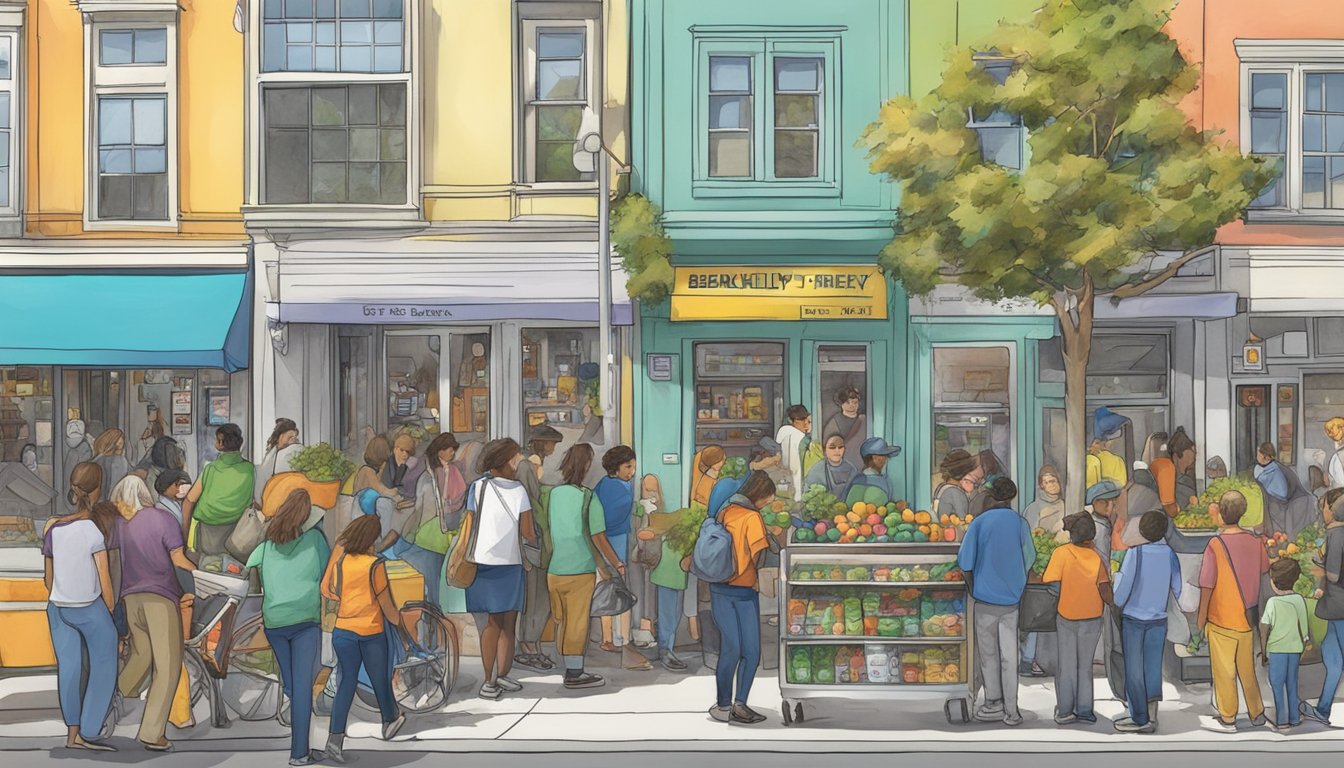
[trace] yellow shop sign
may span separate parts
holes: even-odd
[[[675,286],[671,301],[671,320],[676,321],[736,320],[846,320],[887,318],[887,281],[875,266],[769,267],[740,266],[680,267],[675,269]]]

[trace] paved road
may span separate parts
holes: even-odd
[[[829,756],[752,753],[737,753],[727,756],[702,752],[660,753],[639,752],[607,753],[567,753],[562,755],[476,754],[405,752],[358,752],[349,757],[349,766],[360,768],[395,768],[414,765],[450,765],[454,768],[514,768],[528,764],[553,768],[685,768],[691,762],[735,768],[884,768],[905,765],[927,768],[959,768],[985,764],[986,755],[954,752],[882,754],[864,753],[836,753]],[[1261,768],[1286,750],[1279,746],[1264,751],[1190,752],[1103,755],[1091,754],[996,754],[992,760],[993,768],[1111,768],[1134,768],[1140,760],[1144,768],[1184,768],[1207,765],[1219,768]],[[96,760],[100,764],[137,764],[154,765],[169,768],[254,768],[284,765],[283,753],[234,753],[212,752],[180,753],[165,757],[148,755],[145,751],[128,746],[127,751]],[[81,755],[62,749],[49,752],[8,752],[0,755],[0,761],[7,768],[47,767],[96,764]],[[1327,757],[1319,755],[1298,757],[1304,766]]]

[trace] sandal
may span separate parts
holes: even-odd
[[[616,646],[610,641],[603,641],[600,646],[601,650],[610,653],[615,653],[620,652],[620,648]]]
[[[625,646],[623,652],[623,667],[628,670],[648,671],[653,669],[652,664],[649,660],[636,650],[629,646]]]

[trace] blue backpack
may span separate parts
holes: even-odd
[[[692,553],[691,572],[700,580],[709,583],[725,583],[736,574],[736,568],[732,537],[718,517],[706,517],[702,525]]]

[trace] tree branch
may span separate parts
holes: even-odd
[[[1195,259],[1204,255],[1208,252],[1208,248],[1204,247],[1187,253],[1174,260],[1159,273],[1136,283],[1130,283],[1119,287],[1110,293],[1110,298],[1113,305],[1117,305],[1121,300],[1141,295],[1163,284],[1176,275],[1180,269]]]

